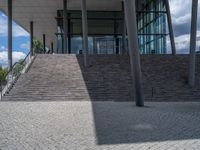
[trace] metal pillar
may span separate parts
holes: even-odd
[[[124,15],[123,23],[123,27],[122,40],[122,52],[120,53],[125,54],[127,52],[127,48],[126,35],[127,32],[126,27],[125,14],[124,6],[124,2],[122,2],[122,13],[124,14],[123,17]]]
[[[192,12],[191,29],[190,46],[190,54],[189,71],[189,79],[188,81],[190,86],[194,87],[195,85],[195,73],[196,67],[195,69],[196,61],[196,40],[197,28],[198,6],[198,0],[193,0],[192,3]]]
[[[126,18],[126,22],[128,34],[129,48],[130,59],[133,82],[135,85],[135,91],[136,101],[136,105],[140,107],[144,106],[143,85],[142,87],[142,83],[141,69],[140,60],[140,56],[138,40],[137,27],[136,15],[135,0],[124,0],[125,12]]]
[[[55,53],[54,52],[54,45],[52,41],[51,43],[51,54]]]
[[[87,17],[86,2],[86,0],[82,0],[82,6],[81,4],[82,12],[82,23],[83,39],[83,46],[84,62],[84,66],[87,67],[88,65],[87,59],[88,51],[88,30]]]
[[[12,70],[12,0],[8,0],[8,69],[11,70]]]
[[[47,35],[43,34],[43,49],[44,55],[46,52],[46,36]]]
[[[70,19],[68,19],[68,52],[70,55],[71,51],[71,26]]]
[[[63,32],[64,35],[63,36],[64,40],[63,38],[64,46],[63,44],[64,48],[64,53],[69,53],[68,50],[68,21],[67,6],[67,0],[63,0],[63,28],[64,34]]]
[[[61,50],[62,55],[64,52],[64,35],[62,33],[61,37],[62,41],[62,48],[61,46],[62,50],[61,48],[62,52]]]
[[[114,27],[114,33],[115,47],[115,54],[118,54],[116,55],[120,54],[119,49],[119,41],[117,33],[117,25],[116,20],[116,16],[115,14]]]
[[[97,42],[95,36],[93,39],[93,52],[96,56],[98,54],[97,49]]]
[[[167,16],[168,24],[170,39],[172,51],[172,55],[176,55],[176,50],[174,38],[173,26],[172,25],[171,13],[170,9],[169,0],[164,0],[166,8]]]
[[[34,54],[33,49],[33,21],[31,21],[30,24],[30,52],[31,56],[33,56],[33,52]]]
[[[119,43],[119,39],[116,35],[115,38],[115,42],[116,50],[116,54],[119,55],[120,53],[119,48],[120,50]]]

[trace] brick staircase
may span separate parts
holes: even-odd
[[[81,55],[37,55],[37,56],[29,71],[21,76],[9,93],[6,94],[3,98],[4,101],[85,101],[89,100],[94,101],[134,101],[134,88],[132,88],[132,82],[130,74],[130,64],[128,56],[109,55],[89,56],[90,63],[90,67],[86,68],[83,67],[83,59]],[[188,60],[188,56],[181,55],[176,57],[168,55],[158,55],[156,56],[142,56],[141,60],[142,64],[142,68],[145,99],[148,101],[200,101],[200,68],[197,67],[197,86],[194,88],[190,88],[186,83]],[[200,62],[200,58],[198,55],[197,60],[198,65]]]

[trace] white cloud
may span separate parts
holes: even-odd
[[[188,49],[189,48],[190,36],[189,34],[186,34],[178,36],[175,38],[176,44],[176,48],[179,49]]]
[[[175,42],[178,55],[179,54],[187,54],[189,53],[190,39],[190,34],[186,34],[182,35],[175,37]],[[197,40],[196,47],[196,51],[199,51],[200,49],[200,30],[198,31],[197,32]],[[167,41],[167,49],[169,50],[168,53],[171,53],[171,46],[169,38]]]
[[[16,37],[28,37],[29,35],[30,34],[21,27],[15,24],[13,24],[13,36]]]
[[[173,16],[173,24],[176,25],[181,25],[189,23],[191,19],[191,14],[187,13],[189,14],[184,14],[186,15],[175,17],[177,16]]]
[[[0,48],[1,52],[2,51],[6,50],[5,46],[1,45]]]
[[[188,1],[178,0],[170,0],[170,4],[171,12],[173,18],[173,22],[176,24],[178,24],[187,23],[188,21],[189,19],[190,21],[191,15],[191,1],[187,0]]]
[[[191,15],[192,1],[190,0],[182,1],[184,0],[170,0],[170,5],[172,17],[172,21],[175,29],[175,41],[176,45],[177,53],[189,53],[190,39],[190,33],[191,19]],[[198,52],[200,45],[200,26],[198,26],[197,39],[197,45],[196,49]],[[171,46],[169,41],[168,40],[167,45],[168,49],[171,49]],[[199,10],[198,12],[198,17],[200,20],[200,12]],[[200,11],[200,6],[199,4],[199,9]],[[199,3],[200,4],[200,0]]]
[[[0,52],[0,65],[1,63],[3,67],[4,66],[7,65],[8,61],[8,55],[7,51],[4,51]],[[16,62],[20,60],[20,59],[24,59],[26,55],[25,53],[16,51],[13,51],[12,56],[13,54],[13,62]]]
[[[8,32],[7,21],[7,16],[3,15],[1,15],[0,18],[0,37],[4,37],[8,35],[7,30]],[[13,21],[13,37],[25,37],[29,36],[29,33],[26,31],[21,27],[15,23]]]
[[[20,45],[20,48],[28,50],[30,49],[30,42],[26,42],[28,43],[24,43]]]
[[[7,22],[6,17],[2,16],[0,16],[0,36],[6,36],[7,34]]]

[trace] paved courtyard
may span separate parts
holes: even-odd
[[[200,103],[146,103],[146,107],[142,108],[135,107],[134,103],[126,102],[122,103],[116,102],[0,102],[0,149],[21,150],[44,150],[48,149],[53,150],[67,150],[65,149],[74,150],[148,150],[180,150],[200,150]]]

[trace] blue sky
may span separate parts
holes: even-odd
[[[184,53],[184,54],[189,52],[190,33],[191,13],[191,0],[170,0],[170,5],[171,9],[173,26],[175,34],[175,40],[177,51],[177,53],[181,54]],[[29,44],[30,46],[29,39],[29,34],[14,22],[13,23],[13,57],[14,61],[16,61],[25,57],[29,50]],[[0,64],[6,65],[7,59],[7,16],[5,16],[1,11],[0,14]],[[200,24],[198,20],[197,43],[197,50],[200,50]],[[172,51],[171,50],[169,39],[167,41],[168,52]],[[200,19],[200,3],[199,6],[198,19],[199,21]]]
[[[13,57],[14,61],[18,61],[20,59],[24,58],[29,51],[29,47],[30,43],[29,42],[29,37],[30,39],[29,33],[28,33],[14,22],[13,23]],[[0,10],[0,63],[2,66],[6,66],[7,64],[7,29],[7,16],[5,16]]]

